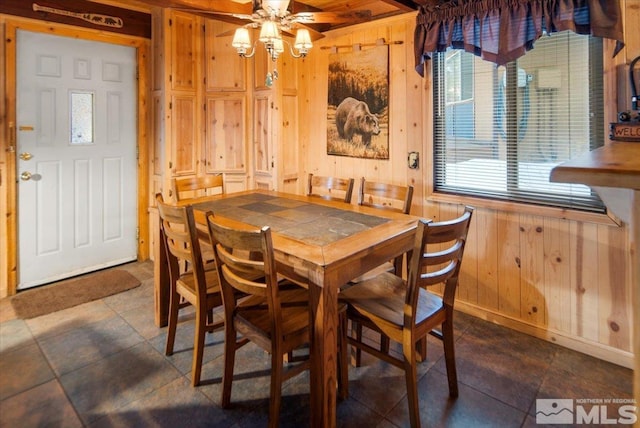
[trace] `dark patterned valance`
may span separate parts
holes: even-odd
[[[622,19],[619,0],[413,0],[420,6],[415,29],[415,51],[416,69],[420,75],[424,76],[425,61],[435,52],[441,52],[451,47],[471,52],[489,61],[502,65],[516,59],[532,48],[534,42],[544,34],[567,30],[612,39],[618,41],[614,55],[624,46]]]

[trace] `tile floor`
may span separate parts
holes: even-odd
[[[155,328],[153,317],[153,265],[148,261],[123,266],[142,281],[142,285],[126,292],[76,307],[28,320],[14,319],[6,298],[0,305],[0,427],[238,427],[266,427],[268,402],[269,358],[251,343],[238,352],[232,397],[233,409],[224,410],[219,407],[223,344],[222,332],[208,336],[203,373],[204,384],[196,389],[190,386],[193,328],[192,316],[186,314],[178,328],[176,351],[170,358],[164,355],[166,328]],[[449,400],[441,343],[430,337],[427,360],[419,368],[419,390],[422,424],[428,427],[536,427],[536,398],[632,398],[632,371],[460,313],[455,321],[457,333],[456,347],[460,394],[457,400]],[[364,357],[362,368],[350,368],[349,398],[338,403],[337,420],[340,427],[403,427],[409,425],[403,371],[371,357]],[[307,372],[288,381],[284,388],[281,415],[282,426],[294,427],[308,426],[309,407],[308,377]]]

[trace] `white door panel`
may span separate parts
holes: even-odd
[[[136,53],[135,48],[24,31],[19,30],[17,41],[18,186],[19,290],[135,259],[137,255],[137,241],[136,80]]]

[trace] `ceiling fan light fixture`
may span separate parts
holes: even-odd
[[[262,42],[266,44],[273,43],[276,39],[281,39],[278,27],[276,22],[268,20],[268,21],[263,22],[261,27],[259,39]]]
[[[236,29],[232,42],[232,47],[234,47],[239,55],[245,57],[249,57],[254,54],[247,54],[248,50],[252,47],[252,45],[248,29],[243,27],[239,27],[241,28]]]
[[[306,55],[313,46],[310,35],[309,31],[303,28],[297,30],[296,36],[294,44],[294,48],[297,49],[302,56]]]

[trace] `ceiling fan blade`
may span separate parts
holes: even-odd
[[[308,30],[309,31],[311,40],[314,41],[318,40],[325,37],[325,35],[318,31],[308,26],[298,22],[295,22],[291,24],[293,28],[304,28]],[[291,35],[295,37],[295,34],[291,34]]]
[[[345,12],[300,12],[292,15],[292,22],[296,22],[308,24],[321,23],[354,23],[367,21],[371,19],[371,11],[367,10],[355,10],[357,11]]]

